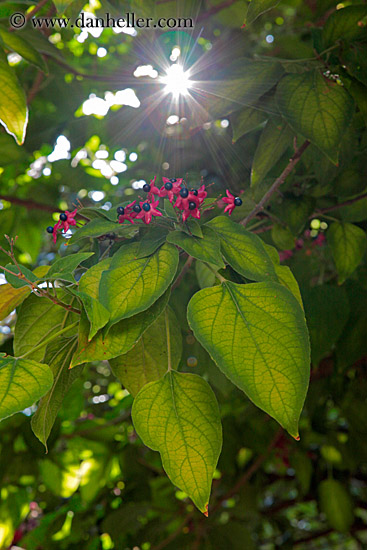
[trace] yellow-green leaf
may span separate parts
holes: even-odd
[[[110,313],[109,327],[122,319],[130,317],[149,308],[166,290],[172,281],[176,272],[178,263],[178,251],[176,247],[170,244],[166,243],[150,257],[135,259],[140,244],[136,244],[125,247],[114,256],[109,270],[102,274],[99,292],[101,302]]]
[[[196,337],[226,376],[242,390],[255,404],[273,417],[294,437],[298,438],[298,421],[304,402],[309,382],[310,356],[308,334],[303,312],[298,302],[289,290],[274,282],[267,282],[243,285],[227,282],[221,285],[201,290],[193,296],[188,306],[188,321]]]
[[[181,330],[175,315],[171,309],[167,308],[159,317],[145,332],[133,348],[127,353],[109,361],[112,370],[115,375],[129,392],[134,396],[138,393],[143,386],[164,376],[167,370],[168,358],[169,353],[172,368],[177,369],[182,353],[182,343]]]
[[[47,392],[50,388],[53,382],[53,377],[50,369],[48,365],[27,359],[10,357],[3,353],[0,353],[0,419],[5,418],[30,406]]]
[[[340,285],[352,274],[361,262],[366,250],[366,233],[359,227],[349,223],[344,223],[334,222],[330,227],[327,233],[327,237],[338,273],[338,281]]]
[[[280,111],[292,128],[307,138],[323,152],[335,165],[338,161],[338,153],[340,142],[352,118],[354,110],[354,104],[353,100],[345,88],[323,77],[318,70],[297,74],[289,74],[282,79],[277,87],[276,98]]]
[[[1,320],[8,316],[16,307],[22,303],[25,298],[30,292],[30,288],[26,287],[18,288],[19,289],[14,288],[9,284],[0,285],[0,320]]]
[[[183,231],[176,231],[170,232],[167,236],[167,241],[180,247],[191,256],[197,259],[214,264],[220,268],[224,268],[225,265],[221,256],[220,246],[220,242],[213,230],[208,227],[203,226],[202,230],[203,234],[202,238],[184,233]]]
[[[145,445],[160,452],[163,466],[172,483],[187,493],[199,510],[207,515],[210,492],[213,475],[221,449],[222,441],[222,432],[218,405],[214,394],[207,382],[197,375],[169,371],[164,377],[143,387],[135,399],[132,410],[132,417],[135,428]]]
[[[23,144],[25,137],[28,118],[28,111],[25,94],[19,83],[13,70],[9,67],[5,53],[0,49],[0,122],[5,128],[7,132],[13,136],[19,145]]]
[[[32,44],[23,38],[16,32],[10,32],[5,29],[0,27],[0,39],[6,48],[11,50],[17,53],[26,60],[37,67],[46,74],[48,73],[47,65],[42,56],[32,45]]]

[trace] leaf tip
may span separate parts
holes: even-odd
[[[295,437],[294,435],[294,439],[297,441],[300,441],[300,437],[298,433]]]
[[[205,511],[203,513],[205,517],[208,517],[209,513],[208,515],[208,504],[206,504],[205,509]]]

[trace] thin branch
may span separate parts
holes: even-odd
[[[290,159],[288,164],[281,174],[274,182],[270,188],[253,210],[240,222],[244,226],[260,212],[269,201],[273,195],[279,188],[284,182],[287,177],[299,161],[302,155],[307,148],[310,144],[309,140],[305,140],[305,142],[301,145]]]
[[[49,0],[40,0],[33,10],[29,12],[26,16],[26,20],[27,22],[39,12],[42,8]]]
[[[27,98],[27,104],[30,105],[37,94],[43,81],[44,77],[44,74],[40,69],[37,73],[36,77],[28,93]]]
[[[175,281],[172,286],[172,290],[176,289],[178,287],[182,280],[185,275],[190,268],[193,262],[194,258],[190,256],[189,255],[181,271],[177,277]]]
[[[28,209],[36,209],[48,212],[53,213],[58,210],[54,206],[36,202],[32,200],[24,199],[8,195],[0,195],[0,199],[20,206],[23,206]]]
[[[309,219],[311,219],[323,214],[329,212],[339,209],[339,208],[353,204],[367,197],[367,193],[365,193],[359,196],[345,201],[341,203],[320,209],[319,208],[316,212],[309,216]]]

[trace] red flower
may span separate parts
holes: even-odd
[[[155,185],[156,177],[156,175],[150,182],[150,190],[148,194],[148,196],[151,200],[153,198],[153,194],[154,195],[160,196],[160,189]]]
[[[182,214],[182,221],[184,222],[191,216],[197,219],[200,219],[201,215],[201,213],[197,206],[195,209],[185,209]]]
[[[160,192],[159,196],[162,198],[168,196],[169,201],[172,203],[175,197],[179,194],[183,180],[182,178],[177,178],[179,179],[174,178],[170,179],[168,178],[162,177],[162,180],[164,185],[160,188]],[[170,184],[172,185],[172,189],[166,189],[166,184]]]
[[[198,192],[197,198],[198,196],[200,203],[201,205],[202,203],[207,196],[207,193],[205,189],[205,185],[204,184],[197,190]]]
[[[65,233],[69,230],[70,226],[76,226],[76,220],[74,219],[77,213],[77,209],[76,209],[72,212],[66,211],[61,213],[59,221],[54,225],[52,233],[53,233],[53,242],[56,243],[58,231],[60,229]],[[66,218],[64,219],[61,218]]]
[[[156,209],[159,203],[159,199],[155,201],[153,201],[150,203],[146,201],[140,201],[141,212],[136,215],[136,219],[141,219],[145,222],[143,223],[149,224],[151,221],[153,216],[162,216],[162,213]]]
[[[222,198],[222,202],[226,203],[227,205],[224,210],[224,213],[228,211],[229,215],[231,215],[236,206],[240,206],[242,204],[242,200],[238,197],[233,196],[229,191],[230,190],[226,190],[226,193],[227,197]]]
[[[126,220],[133,224],[134,224],[133,218],[137,217],[137,213],[133,211],[133,206],[135,205],[136,201],[136,200],[124,207],[124,214],[120,215],[119,214],[118,221],[121,225]]]

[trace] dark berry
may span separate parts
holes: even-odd
[[[120,215],[124,215],[125,211],[125,208],[121,206],[120,205],[117,209],[117,214]]]
[[[65,222],[66,220],[67,222],[67,215],[65,213],[61,213],[63,214],[60,214],[60,220]]]
[[[147,202],[145,202],[142,207],[144,211],[148,212],[151,208],[151,205]]]
[[[187,198],[187,197],[189,193],[188,189],[186,188],[182,188],[180,191],[180,196],[183,198]]]
[[[133,211],[137,213],[141,212],[141,208],[139,204],[138,206],[137,204],[133,206]]]
[[[238,197],[237,196],[234,200],[235,207],[236,206],[241,206],[242,204],[242,199]]]
[[[172,184],[177,182],[177,179],[176,178],[172,178],[168,181],[170,181],[171,184],[172,182]]]
[[[189,203],[189,209],[191,210],[195,210],[197,206],[195,202],[191,201]]]
[[[147,184],[144,184],[143,188],[142,188],[144,192],[148,193],[149,191],[150,193],[151,187],[150,185],[146,183]]]
[[[198,196],[198,190],[194,189],[191,189],[191,193],[196,196]]]
[[[53,233],[53,228],[54,230],[53,226],[48,226],[46,230],[47,232],[51,234]]]
[[[164,188],[168,191],[171,190],[173,186],[171,182],[166,182],[164,187],[166,187]]]

